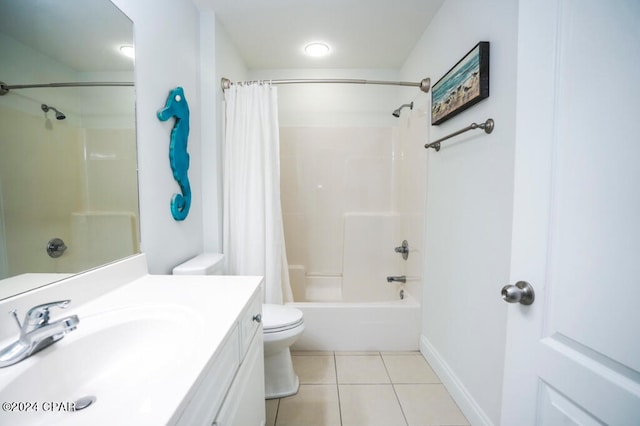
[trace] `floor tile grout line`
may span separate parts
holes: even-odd
[[[279,407],[281,400],[281,398],[278,398],[276,408],[276,413],[274,421],[274,426],[277,426],[278,416],[279,411]]]
[[[386,372],[388,376],[395,396],[399,406],[404,419],[406,425],[409,425],[409,423],[404,409],[397,393],[395,384],[390,374],[387,366],[383,356],[380,354]]]
[[[403,416],[406,425],[410,425],[409,424],[405,411],[397,393],[396,389],[395,384],[392,383],[392,388],[397,401]]]
[[[340,423],[340,426],[342,426],[342,411],[340,395],[340,391],[338,382],[337,365],[336,352],[335,354],[335,351],[333,352],[334,364],[335,384],[338,398],[338,411]]]

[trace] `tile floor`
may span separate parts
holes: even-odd
[[[370,426],[381,425],[385,426],[468,425],[468,422],[431,368],[419,352],[293,352],[292,356],[295,370],[301,380],[298,394],[289,397],[266,401],[267,426]]]

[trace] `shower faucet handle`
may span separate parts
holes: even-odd
[[[409,252],[409,248],[407,240],[403,240],[401,246],[395,247],[394,251],[397,253],[401,253],[404,260],[408,259]]]

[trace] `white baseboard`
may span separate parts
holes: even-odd
[[[471,425],[480,425],[493,426],[492,422],[486,414],[477,403],[473,397],[466,388],[463,383],[455,374],[446,362],[424,335],[420,335],[420,351],[429,363],[457,404]]]

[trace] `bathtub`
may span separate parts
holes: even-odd
[[[398,293],[397,299],[381,302],[296,302],[286,304],[299,309],[304,313],[305,330],[303,334],[293,346],[292,350],[310,351],[418,351],[421,321],[421,310],[419,302],[407,292],[403,290],[403,300]]]
[[[401,351],[418,350],[421,324],[420,289],[420,277],[412,275],[420,270],[419,256],[416,252],[406,261],[394,251],[394,246],[402,241],[399,230],[402,216],[392,213],[347,213],[343,219],[344,230],[339,253],[340,257],[335,263],[341,264],[341,270],[333,274],[309,271],[304,264],[289,264],[289,272],[294,302],[288,304],[304,311],[305,331],[292,348],[298,350],[341,351]],[[389,283],[386,278],[390,275],[406,275],[406,283]]]

